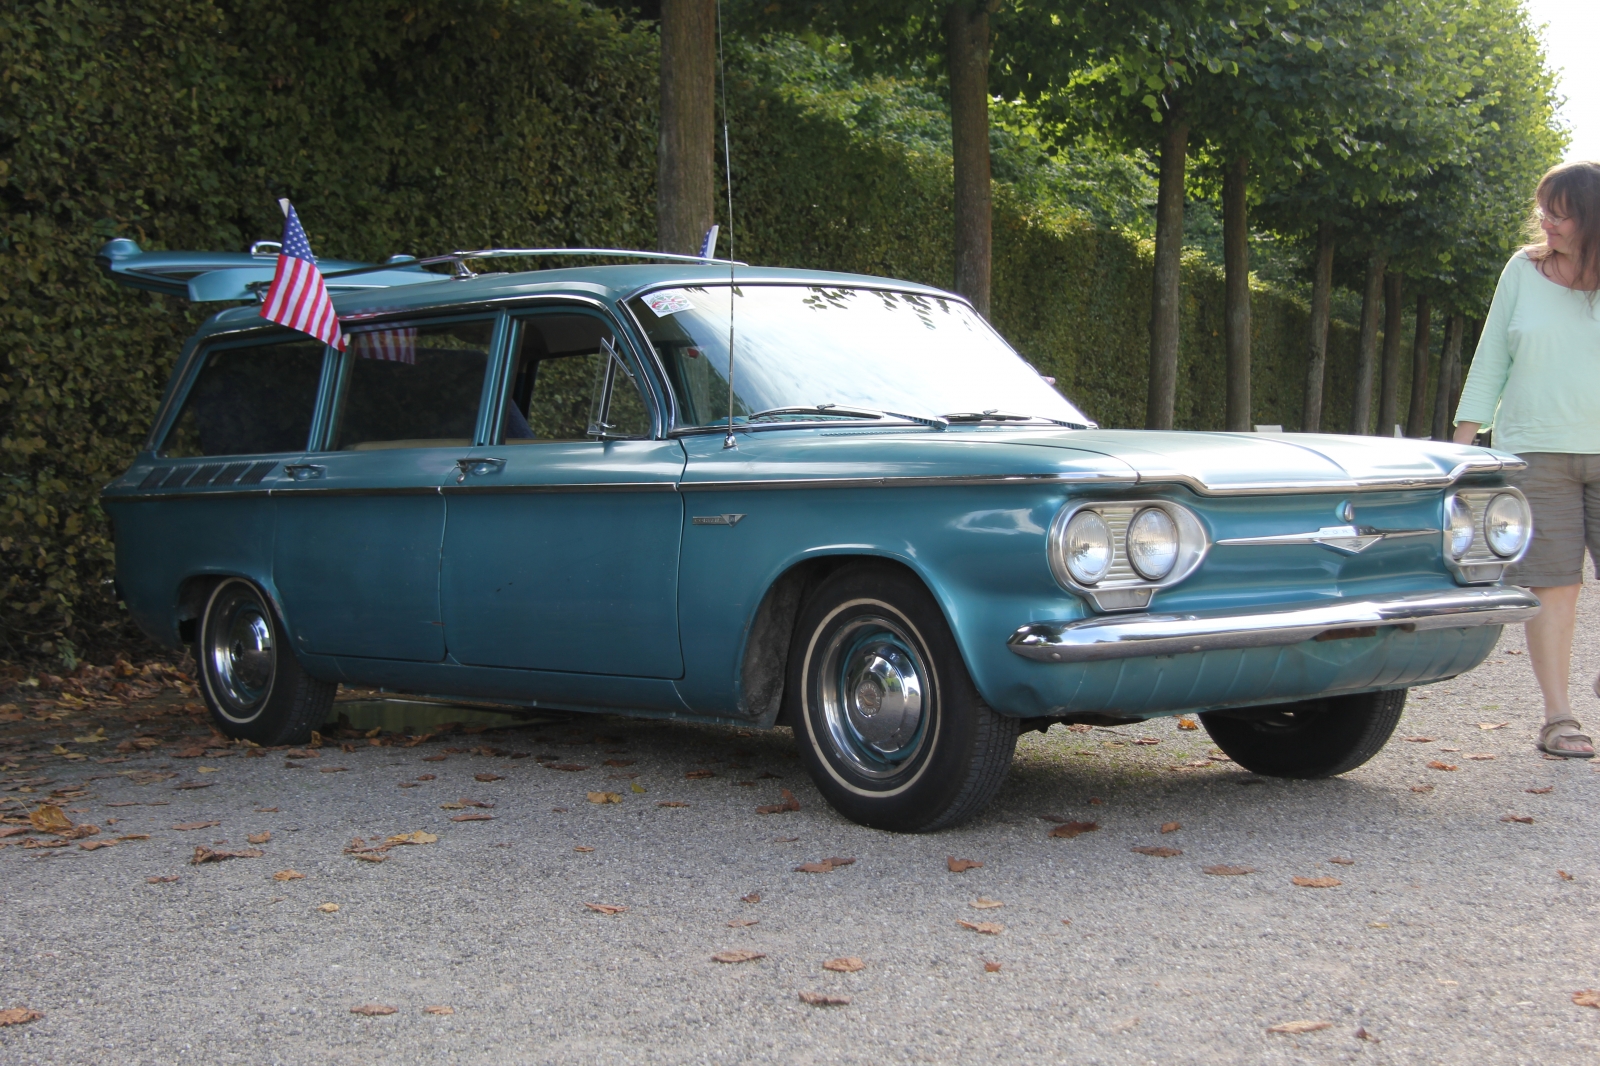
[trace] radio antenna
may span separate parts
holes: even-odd
[[[735,395],[734,389],[735,299],[734,232],[731,156],[722,12],[722,0],[716,0],[717,20],[718,69],[722,102],[725,179],[727,202],[727,235],[730,262],[728,344],[728,418],[723,448],[735,448],[737,444],[733,431]]]

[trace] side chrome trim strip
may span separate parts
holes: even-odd
[[[1525,469],[1526,463],[1508,456],[1503,460],[1499,458],[1463,461],[1446,474],[1427,476],[1407,476],[1356,478],[1333,481],[1305,482],[1278,481],[1212,486],[1189,474],[1174,471],[1163,473],[1140,473],[1139,485],[1180,484],[1203,496],[1232,496],[1314,494],[1341,492],[1448,488],[1469,474],[1513,473]]]
[[[816,489],[849,488],[894,488],[901,487],[1045,484],[1134,485],[1136,477],[1118,473],[1051,473],[1047,474],[1008,474],[929,476],[892,476],[857,478],[760,479],[707,482],[682,482],[681,491]]]
[[[1314,544],[1350,554],[1358,554],[1375,544],[1386,539],[1395,539],[1441,534],[1437,529],[1384,530],[1347,525],[1326,527],[1311,532],[1259,537],[1232,538],[1216,541],[1218,546],[1260,546]]]
[[[1205,613],[1099,617],[1065,622],[1040,622],[1022,626],[1007,640],[1011,651],[1023,657],[1049,663],[1089,662],[1138,657],[1288,645],[1310,640],[1374,635],[1380,626],[1419,630],[1512,624],[1536,616],[1541,604],[1532,594],[1518,587],[1456,589],[1345,601],[1250,613]]]
[[[676,492],[677,484],[672,481],[653,481],[649,482],[621,482],[554,484],[502,485],[447,485],[442,487],[442,493],[447,496],[468,494],[491,495],[506,495],[593,492]]]

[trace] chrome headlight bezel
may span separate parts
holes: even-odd
[[[1519,557],[1526,549],[1531,540],[1531,515],[1529,505],[1519,494],[1501,492],[1492,497],[1484,509],[1483,522],[1483,531],[1486,543],[1494,554],[1503,559]],[[1508,544],[1501,541],[1506,536],[1507,526],[1501,523],[1510,523],[1512,541]]]
[[[1211,541],[1198,517],[1186,506],[1159,499],[1071,501],[1061,508],[1052,521],[1047,538],[1047,555],[1054,578],[1063,588],[1088,600],[1098,611],[1136,610],[1148,607],[1155,592],[1177,584],[1194,572],[1209,550]],[[1130,526],[1140,514],[1155,508],[1171,521],[1178,537],[1174,561],[1163,577],[1151,579],[1134,566],[1127,540]],[[1091,583],[1080,580],[1070,563],[1067,531],[1070,524],[1083,512],[1094,511],[1110,534],[1112,557],[1103,574]]]
[[[1115,545],[1108,525],[1100,513],[1092,509],[1079,509],[1063,527],[1060,548],[1063,566],[1072,580],[1085,587],[1093,587],[1108,573],[1115,556]]]
[[[1442,549],[1444,563],[1460,584],[1490,584],[1500,582],[1508,569],[1525,555],[1533,535],[1533,525],[1531,511],[1523,494],[1516,487],[1498,487],[1461,489],[1447,494],[1443,500]],[[1523,533],[1522,541],[1510,555],[1502,554],[1491,545],[1488,534],[1488,510],[1503,497],[1500,507],[1514,507],[1520,514]],[[1452,524],[1453,515],[1459,528],[1470,517],[1471,538],[1466,551],[1456,556]]]
[[[1181,539],[1176,523],[1163,507],[1146,507],[1135,514],[1129,524],[1124,543],[1131,566],[1140,576],[1150,581],[1160,581],[1166,578],[1175,568],[1181,548]]]

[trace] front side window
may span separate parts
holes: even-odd
[[[967,304],[940,296],[869,289],[782,284],[729,286],[725,284],[658,290],[633,299],[629,304],[660,356],[678,400],[681,425],[692,426],[726,425],[729,419],[729,343],[731,310],[734,342],[732,414],[735,425],[897,415],[952,417],[951,421],[1045,421],[1084,426],[1090,421],[1006,344]]]
[[[279,341],[213,349],[206,354],[197,377],[158,453],[173,458],[296,452],[306,449],[324,360],[324,345],[308,340]]]
[[[611,329],[601,320],[591,315],[549,313],[518,319],[512,345],[509,387],[503,416],[502,439],[504,444],[649,437],[651,427],[649,413],[632,370],[625,365]]]
[[[387,326],[351,334],[345,356],[345,377],[330,443],[331,450],[359,451],[411,447],[467,447],[473,442],[493,331],[493,319],[451,323]]]

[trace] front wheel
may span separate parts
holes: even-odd
[[[194,647],[202,695],[217,728],[228,737],[249,740],[264,746],[304,743],[326,718],[338,685],[312,678],[304,672],[287,645],[282,625],[268,600],[254,584],[234,577],[219,584],[208,598]]]
[[[1018,736],[1018,720],[994,713],[978,694],[939,606],[922,583],[906,571],[886,564],[852,565],[831,575],[817,588],[800,612],[791,650],[785,696],[808,771],[825,798],[844,816],[866,826],[904,832],[923,832],[944,828],[969,818],[990,801],[1004,780]]]
[[[1341,774],[1365,763],[1383,747],[1398,724],[1408,692],[1403,689],[1315,699],[1301,702],[1233,711],[1212,711],[1199,716],[1212,740],[1235,762],[1248,771],[1268,776],[1304,779],[1323,778]]]

